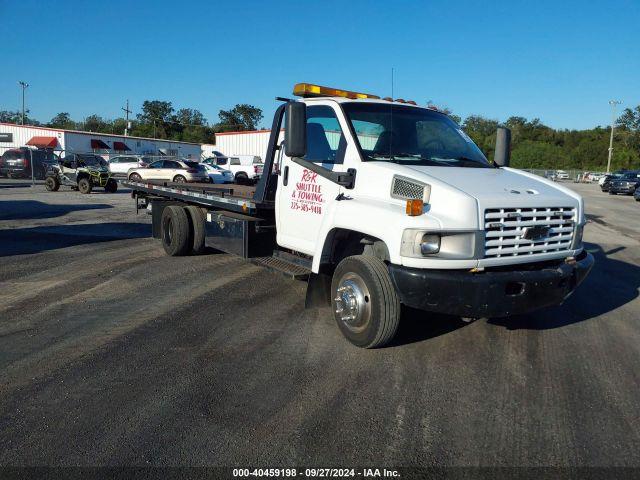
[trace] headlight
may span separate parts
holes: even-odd
[[[482,236],[483,232],[431,232],[420,229],[407,229],[403,232],[400,251],[400,256],[416,258],[435,257],[442,259],[471,259],[477,257],[476,248],[483,245]]]
[[[441,238],[439,234],[425,234],[422,238],[420,245],[420,251],[424,256],[434,254],[439,252],[440,248]]]

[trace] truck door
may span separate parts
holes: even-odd
[[[325,213],[330,210],[342,187],[294,162],[281,151],[280,173],[276,199],[277,242],[281,246],[312,255],[314,252]],[[307,145],[305,159],[333,171],[347,171],[344,163],[346,147],[346,140],[336,112],[331,105],[316,104],[307,106]]]

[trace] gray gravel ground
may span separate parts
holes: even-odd
[[[68,191],[53,193],[0,179],[0,465],[46,465],[399,466],[521,466],[525,465],[640,466],[640,222],[640,205],[631,198],[610,197],[592,185],[567,185],[584,193],[592,220],[584,237],[597,262],[589,278],[563,306],[508,320],[481,320],[468,324],[454,318],[407,310],[397,341],[389,349],[357,350],[341,337],[328,310],[303,309],[305,285],[259,268],[226,253],[170,259],[149,235],[149,216],[136,215],[128,193],[83,195]]]

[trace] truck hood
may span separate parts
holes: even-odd
[[[528,173],[506,168],[474,168],[419,166],[405,166],[414,173],[413,176],[428,183],[432,179],[436,180],[436,184],[440,182],[474,197],[482,208],[522,207],[526,206],[545,207],[577,206],[578,202],[576,194],[570,190],[540,177]],[[437,185],[432,186],[432,195],[438,195]]]

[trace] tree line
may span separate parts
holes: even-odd
[[[492,159],[495,146],[495,135],[497,127],[503,125],[512,130],[512,166],[517,168],[540,169],[574,169],[592,171],[602,171],[606,169],[609,145],[610,127],[598,127],[582,130],[554,129],[545,125],[537,118],[530,120],[515,115],[503,122],[478,115],[470,115],[463,120],[451,112],[445,110],[475,142],[488,158]],[[239,104],[229,110],[220,110],[218,123],[210,124],[198,109],[184,108],[175,110],[171,102],[153,100],[143,102],[141,111],[132,122],[129,135],[201,143],[213,143],[216,132],[256,130],[263,117],[262,110],[249,104]],[[612,169],[640,169],[640,106],[625,109],[616,121],[612,162]],[[43,125],[54,128],[73,129],[100,133],[123,134],[126,124],[125,118],[105,119],[98,115],[90,115],[82,121],[73,121],[68,113],[62,112]],[[21,112],[0,111],[0,122],[20,123]],[[26,115],[25,124],[40,125],[37,121]]]
[[[511,165],[516,168],[531,169],[554,169],[596,171],[606,171],[611,128],[598,126],[592,129],[580,130],[554,129],[545,125],[538,119],[529,120],[523,117],[512,116],[503,123],[477,115],[471,115],[461,122],[462,128],[476,143],[488,158],[492,159],[495,147],[496,129],[500,126],[506,126],[511,130],[512,136]],[[613,153],[611,164],[612,170],[623,169],[640,169],[640,106],[625,109],[615,123]],[[460,124],[460,118],[450,114]]]
[[[141,112],[129,120],[131,124],[128,135],[198,143],[214,143],[215,132],[256,130],[263,117],[262,109],[246,104],[239,104],[229,110],[219,110],[219,121],[211,125],[199,110],[190,108],[175,109],[171,102],[157,100],[143,101]],[[57,113],[50,121],[42,123],[30,117],[26,111],[24,124],[30,125],[122,135],[127,127],[127,122],[125,118],[106,119],[99,115],[91,114],[81,121],[73,120],[68,112]],[[18,111],[10,111],[2,110],[0,114],[0,122],[20,124],[22,120],[22,113]]]

